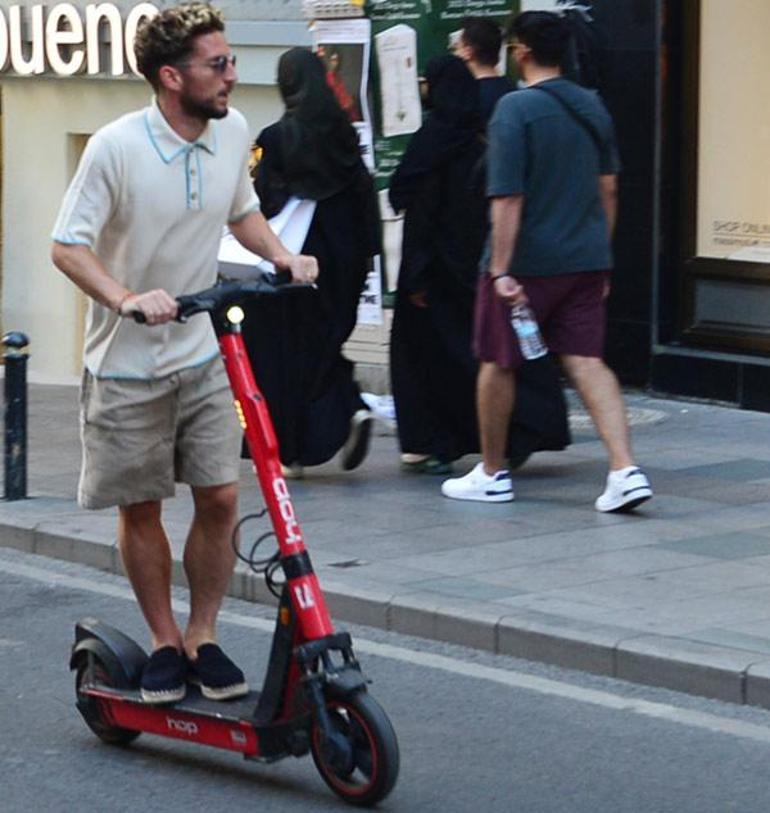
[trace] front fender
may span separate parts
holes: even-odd
[[[327,675],[324,684],[324,695],[329,699],[343,700],[360,691],[366,691],[367,680],[358,668],[346,668],[334,674]]]

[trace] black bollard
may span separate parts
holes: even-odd
[[[3,337],[5,374],[5,483],[4,498],[8,501],[18,500],[27,498],[27,383],[26,379],[27,355],[25,349],[29,343],[27,336],[20,332],[9,332]]]

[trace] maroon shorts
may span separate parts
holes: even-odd
[[[522,277],[516,279],[523,287],[547,345],[551,353],[601,358],[603,354],[605,335],[605,302],[604,291],[609,279],[609,271],[592,271],[541,277]],[[518,342],[510,323],[510,308],[496,295],[492,279],[487,272],[480,277],[477,291],[474,326],[474,351],[479,361],[494,362],[505,368],[517,369],[523,361]]]

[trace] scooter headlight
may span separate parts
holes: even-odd
[[[245,315],[241,307],[236,305],[229,308],[226,313],[226,316],[229,322],[236,325],[240,324],[244,319]]]

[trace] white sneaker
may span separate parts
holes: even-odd
[[[619,470],[609,472],[604,492],[598,497],[595,503],[596,510],[603,512],[623,512],[630,511],[651,498],[653,494],[649,480],[643,472],[636,466],[632,466]]]
[[[445,480],[442,484],[441,490],[443,495],[452,499],[488,502],[506,502],[514,500],[514,496],[510,474],[507,470],[501,470],[490,476],[485,473],[482,463],[478,463],[469,473],[462,477]]]

